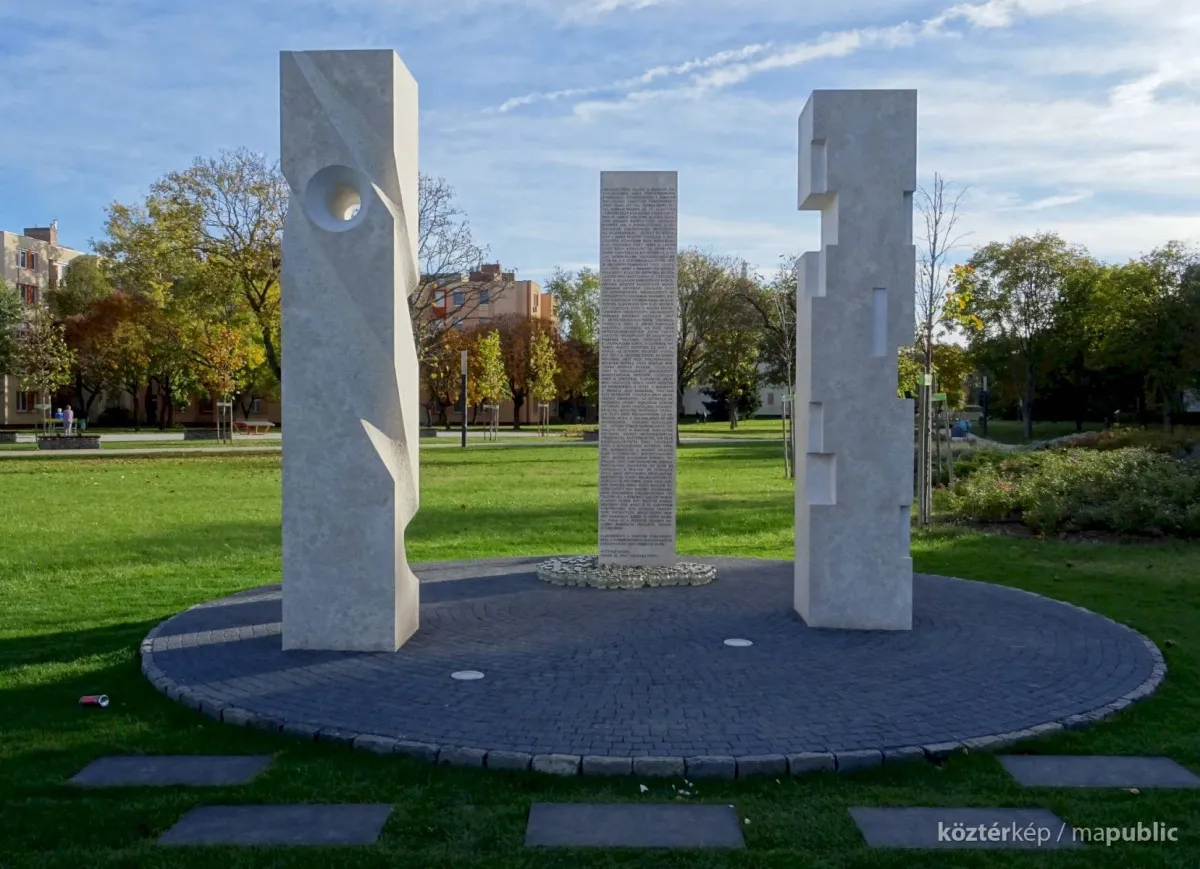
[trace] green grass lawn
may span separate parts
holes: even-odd
[[[728,437],[771,438],[782,439],[782,422],[777,418],[757,418],[739,421],[737,428],[731,430],[729,422],[679,422],[679,430],[681,437]]]
[[[1005,444],[1022,444],[1027,442],[1024,436],[1023,422],[1016,420],[1003,420],[989,419],[986,438]],[[1033,440],[1038,441],[1051,439],[1076,433],[1075,422],[1039,422],[1035,420],[1033,428]],[[1104,429],[1104,424],[1096,422],[1084,422],[1083,431],[1097,431]],[[982,429],[978,424],[972,424],[972,433],[983,436]]]
[[[0,810],[0,867],[477,867],[483,869],[530,867],[725,867],[907,869],[911,867],[1195,867],[1200,864],[1200,792],[1022,790],[988,754],[955,757],[942,767],[925,764],[853,775],[698,783],[698,800],[734,804],[747,823],[744,853],[525,852],[522,843],[526,814],[532,801],[632,801],[670,798],[669,784],[659,782],[643,797],[635,780],[572,779],[440,768],[221,725],[157,695],[139,673],[137,645],[153,624],[194,603],[280,579],[280,464],[278,456],[5,461],[0,464]],[[916,569],[1008,584],[1087,606],[1142,630],[1163,648],[1170,671],[1158,694],[1100,726],[1036,742],[1039,751],[1166,754],[1200,771],[1200,574],[1200,545],[1172,543],[1149,546],[1066,543],[943,529],[913,534]],[[407,534],[412,560],[596,551],[596,451],[575,446],[423,451],[421,509]],[[1178,844],[1099,846],[1080,853],[872,852],[862,844],[847,806],[906,805],[1043,805],[1078,827],[1120,826],[1159,821],[1182,828]],[[792,556],[793,499],[773,446],[684,446],[679,453],[679,552],[785,558]],[[152,841],[188,809],[201,804],[281,802],[392,802],[396,807],[377,846],[349,849],[158,849]],[[274,753],[275,763],[249,787],[76,792],[64,780],[104,753]],[[77,697],[99,691],[113,698],[107,710],[80,709]]]

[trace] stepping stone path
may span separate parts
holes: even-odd
[[[300,805],[199,806],[189,812],[157,840],[159,845],[239,845],[246,846],[269,845],[287,846],[304,845],[368,845],[376,842],[392,809],[391,804],[308,804]]]
[[[97,759],[68,781],[73,784],[90,787],[159,786],[188,786],[213,787],[245,784],[262,772],[271,762],[271,756],[110,756]]]
[[[1051,812],[1044,809],[1000,808],[928,808],[924,807],[884,808],[854,807],[849,811],[868,845],[874,848],[931,849],[1035,849],[1083,847],[1082,843],[1074,841],[1072,829]]]
[[[1127,788],[1200,788],[1200,777],[1168,757],[1102,756],[1068,756],[1006,755],[999,757],[1001,764],[1021,785],[1033,787]]]
[[[598,804],[536,803],[531,807],[525,841],[526,846],[559,847],[718,848],[743,849],[744,841],[738,816],[733,806],[694,804]]]

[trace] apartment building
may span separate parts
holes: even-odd
[[[57,220],[48,226],[25,228],[22,233],[0,231],[0,292],[15,292],[25,305],[42,304],[46,293],[62,280],[71,261],[86,253],[59,245]],[[41,412],[34,407],[38,400],[33,394],[21,390],[18,376],[0,377],[0,426],[32,426],[41,420]]]
[[[469,329],[483,327],[504,316],[515,315],[541,321],[552,328],[558,324],[553,296],[533,280],[518,280],[514,271],[505,271],[499,262],[483,265],[469,273],[426,276],[435,283],[434,297],[428,316],[440,322],[444,328]],[[512,401],[505,401],[500,405],[499,417],[502,425],[512,425],[514,414]],[[521,410],[521,424],[531,424],[537,421],[537,409],[527,400]],[[448,415],[451,421],[457,423],[461,417],[452,411]],[[425,389],[422,384],[422,404],[426,401]]]
[[[437,288],[430,315],[442,321],[447,327],[466,329],[485,325],[500,317],[514,314],[543,321],[550,325],[557,323],[553,297],[542,290],[539,284],[530,280],[517,280],[514,271],[504,271],[500,263],[482,265],[470,274],[437,275]]]

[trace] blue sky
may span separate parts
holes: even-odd
[[[0,0],[0,55],[7,80],[0,103],[8,127],[0,143],[0,229],[15,230],[59,219],[61,243],[83,249],[101,233],[106,203],[139,199],[153,179],[200,156],[243,145],[278,156],[278,50],[394,47],[421,85],[421,169],[451,181],[480,241],[522,277],[543,280],[555,266],[594,265],[598,257],[598,173],[606,169],[672,169],[680,171],[680,244],[741,256],[769,271],[783,255],[816,247],[818,216],[796,209],[797,116],[814,88],[918,88],[921,180],[940,172],[956,185],[969,185],[962,223],[968,245],[1051,228],[1106,259],[1134,256],[1172,238],[1200,241],[1200,4],[1194,0],[983,0],[958,4],[909,0],[178,0]]]

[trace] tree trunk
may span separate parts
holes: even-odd
[[[521,425],[520,414],[521,410],[525,403],[524,393],[516,390],[512,390],[513,416],[513,430],[520,430]]]
[[[1027,369],[1024,393],[1021,402],[1025,440],[1028,442],[1033,440],[1033,428],[1032,411],[1036,384],[1035,369],[1030,365]]]
[[[1162,400],[1162,424],[1164,432],[1171,433],[1172,429],[1171,406],[1171,399],[1165,390],[1161,390]]]
[[[274,342],[271,328],[264,324],[261,329],[266,359],[277,381],[281,383],[281,366],[279,354]]]
[[[729,405],[730,425],[730,430],[736,430],[738,425],[738,415],[737,398]]]

